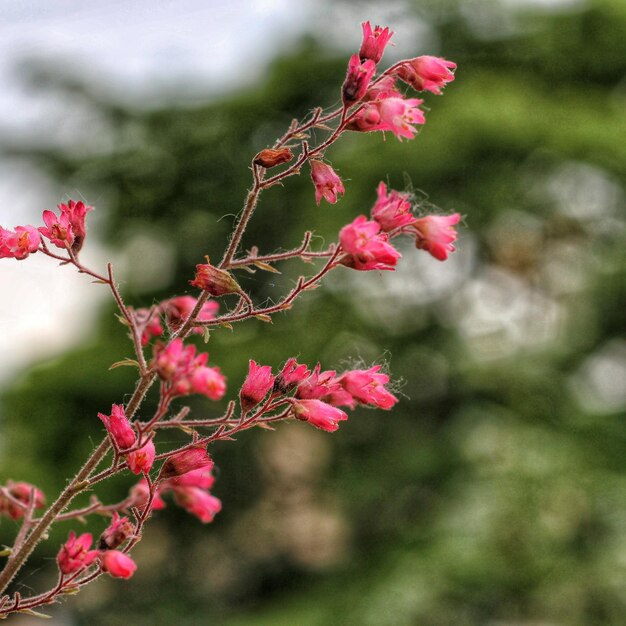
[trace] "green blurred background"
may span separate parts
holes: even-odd
[[[407,246],[398,272],[379,275],[343,270],[272,325],[255,322],[212,333],[207,349],[235,391],[246,373],[248,357],[277,367],[288,357],[339,369],[349,363],[385,360],[401,385],[402,402],[391,412],[356,410],[333,436],[300,424],[285,424],[275,432],[248,432],[211,450],[220,469],[215,491],[225,510],[207,528],[174,506],[156,514],[135,554],[140,570],[130,582],[102,580],[54,612],[55,624],[223,624],[227,626],[409,625],[574,626],[624,624],[626,612],[626,440],[625,241],[624,177],[626,170],[626,3],[620,0],[549,4],[501,2],[407,2],[398,9],[397,20],[418,18],[429,29],[428,43],[396,39],[396,55],[439,54],[458,63],[457,79],[442,97],[427,96],[428,122],[415,141],[402,143],[380,134],[347,136],[326,154],[346,182],[346,195],[337,205],[316,207],[307,174],[266,192],[243,243],[267,251],[297,245],[305,229],[314,228],[320,246],[334,238],[340,227],[372,206],[378,181],[415,193],[422,206],[465,215],[456,254],[444,265]],[[315,30],[275,61],[257,83],[194,105],[141,108],[106,97],[80,76],[31,63],[31,80],[67,94],[69,103],[88,108],[107,129],[110,145],[96,150],[13,143],[2,146],[3,155],[28,159],[66,190],[76,189],[97,206],[97,236],[117,254],[125,254],[124,296],[132,306],[146,306],[172,294],[188,293],[188,278],[206,253],[218,259],[250,180],[249,159],[313,106],[336,104],[348,53]],[[132,391],[132,372],[106,369],[132,351],[111,305],[102,307],[97,330],[82,346],[17,376],[2,392],[0,476],[32,481],[53,495],[102,435],[96,415]],[[71,526],[64,523],[38,551],[34,565],[17,580],[17,589],[39,588],[54,579],[53,556]],[[259,301],[279,296],[307,266],[292,261],[280,275],[242,273],[241,281]],[[121,499],[133,480],[124,478],[102,487],[103,500]],[[354,9],[353,30],[367,17],[361,3],[331,3],[326,11]],[[224,404],[190,400],[196,415],[218,415]],[[17,526],[3,519],[0,542],[9,543]],[[97,534],[105,524],[97,519],[90,528]]]

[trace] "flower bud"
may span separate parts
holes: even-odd
[[[338,429],[338,422],[349,419],[345,412],[320,400],[314,399],[293,400],[293,413],[296,418],[303,421],[307,421],[316,427],[328,432],[332,432]]]
[[[205,468],[208,470],[212,468],[214,464],[205,447],[204,446],[193,447],[171,456],[165,461],[160,474],[161,478],[165,479],[185,474],[192,471]]]
[[[316,202],[319,206],[322,197],[328,202],[333,204],[337,202],[339,194],[345,194],[345,189],[340,178],[330,165],[318,160],[310,159],[311,176],[315,189],[315,196]]]
[[[240,287],[229,272],[220,269],[208,263],[206,264],[200,264],[196,265],[196,275],[194,280],[189,282],[192,285],[206,291],[213,296],[219,296],[227,294],[238,293],[242,291]]]
[[[345,106],[350,106],[363,98],[367,91],[370,82],[376,70],[375,62],[369,59],[361,62],[358,55],[353,55],[350,60],[346,77],[342,87],[342,97]]]
[[[135,432],[125,414],[123,405],[119,405],[113,404],[110,417],[99,412],[98,415],[104,424],[109,434],[119,449],[126,449],[130,448],[135,444],[136,438]]]
[[[262,401],[266,395],[274,385],[274,376],[272,375],[270,366],[258,366],[254,360],[250,360],[249,365],[249,372],[245,382],[240,391],[240,400],[242,409],[245,413]]]
[[[292,160],[294,155],[289,148],[280,148],[278,149],[264,149],[255,156],[253,163],[266,168],[271,168],[281,164],[286,163]]]
[[[133,560],[126,554],[117,550],[109,550],[104,553],[102,559],[102,569],[113,577],[128,579],[133,575],[137,568],[137,567]]]

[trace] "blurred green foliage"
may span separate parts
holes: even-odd
[[[495,2],[406,4],[406,12],[428,21],[439,37],[441,53],[459,63],[457,78],[443,98],[427,97],[428,123],[413,144],[354,133],[326,154],[346,181],[347,193],[337,206],[315,208],[308,173],[266,193],[243,242],[266,251],[297,245],[305,229],[313,228],[321,240],[332,240],[341,226],[371,206],[379,179],[398,189],[423,188],[422,205],[462,211],[467,225],[449,275],[419,251],[403,250],[408,271],[379,278],[346,271],[327,288],[305,296],[293,310],[270,326],[256,322],[211,334],[208,350],[235,390],[245,374],[248,358],[277,366],[290,356],[339,368],[344,360],[388,358],[406,396],[391,414],[360,410],[332,437],[300,425],[285,425],[275,433],[251,432],[212,450],[221,471],[215,490],[225,509],[209,529],[172,507],[156,516],[137,552],[141,572],[128,584],[102,580],[68,606],[83,624],[180,624],[426,626],[494,624],[621,625],[626,611],[626,543],[624,383],[626,290],[624,180],[626,169],[626,5],[619,0],[596,1],[557,10],[512,9]],[[114,147],[92,153],[47,147],[10,150],[31,159],[69,189],[80,188],[88,199],[99,198],[100,232],[110,245],[132,251],[140,234],[174,252],[171,284],[150,292],[140,289],[141,257],[126,283],[125,296],[133,306],[146,306],[174,293],[186,293],[193,267],[206,254],[218,258],[250,181],[249,158],[315,105],[337,102],[346,62],[309,38],[291,55],[276,61],[257,86],[199,106],[140,110],[103,100],[78,81],[69,81],[75,100],[88,102],[109,125]],[[99,335],[87,346],[32,370],[2,397],[3,475],[29,480],[54,494],[101,434],[95,415],[131,392],[133,375],[124,368],[107,373],[107,366],[132,352],[110,309],[103,312]],[[282,275],[241,274],[241,281],[259,300],[278,297],[307,266],[287,266]],[[54,554],[67,529],[62,528],[39,551],[43,563]],[[215,416],[224,406],[193,399],[193,411]],[[106,486],[103,498],[124,497],[128,479]],[[66,76],[47,76],[52,85],[69,86]],[[9,542],[13,526],[2,523],[2,541]],[[52,576],[49,564],[38,577]]]

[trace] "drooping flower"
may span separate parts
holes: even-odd
[[[181,475],[173,477],[162,483],[166,488],[179,487],[197,487],[203,489],[209,489],[214,485],[215,479],[212,473],[212,465],[210,466],[202,467],[187,472]]]
[[[458,212],[448,216],[438,216],[432,215],[421,218],[415,220],[414,225],[416,236],[416,247],[425,250],[438,260],[443,261],[448,258],[449,253],[454,252],[455,248],[453,244],[457,237],[457,233],[454,227],[459,221],[461,216]]]
[[[33,226],[28,225],[26,226],[17,226],[14,232],[4,229],[0,226],[0,258],[14,258],[17,260],[22,260],[38,250],[41,239],[39,231]]]
[[[84,533],[77,537],[74,531],[70,531],[67,541],[62,546],[57,556],[57,563],[62,574],[68,575],[92,564],[99,555],[99,550],[90,550],[93,539],[91,533]]]
[[[304,380],[311,374],[306,365],[298,364],[295,358],[290,358],[285,364],[282,370],[276,377],[274,385],[274,390],[279,393],[283,394],[287,393]]]
[[[342,87],[342,98],[345,106],[348,107],[362,99],[366,93],[370,82],[376,70],[376,65],[374,61],[370,60],[361,61],[358,55],[354,54],[350,59],[346,77]]]
[[[328,432],[332,432],[338,429],[338,422],[348,419],[347,413],[320,400],[314,399],[302,399],[300,400],[293,400],[292,405],[294,415],[298,420],[307,421],[316,427]]]
[[[405,226],[414,222],[416,218],[411,212],[411,204],[406,193],[402,193],[392,190],[388,193],[386,184],[381,181],[376,191],[378,198],[371,211],[372,218],[380,225],[383,231],[388,232],[400,227]]]
[[[362,404],[367,404],[388,410],[399,400],[384,387],[389,383],[389,376],[383,373],[379,373],[381,366],[377,365],[365,370],[353,370],[346,372],[339,378],[339,382],[350,395]]]
[[[214,462],[207,452],[205,446],[196,446],[180,452],[169,457],[165,462],[160,473],[161,478],[165,479],[183,475],[190,472],[203,469],[209,471],[213,468]]]
[[[454,81],[454,72],[457,67],[455,63],[442,58],[425,55],[410,60],[400,66],[395,70],[395,74],[402,80],[418,91],[429,91],[437,95],[441,95],[441,89],[449,82]]]
[[[136,474],[149,472],[154,461],[155,455],[155,447],[153,442],[150,438],[140,449],[128,453],[127,458],[127,463],[130,470]]]
[[[60,248],[65,249],[73,245],[74,239],[74,235],[68,213],[61,213],[59,217],[49,210],[43,211],[43,220],[46,225],[45,227],[39,227],[39,232],[45,237],[50,240],[51,243]]]
[[[371,59],[375,64],[379,62],[383,55],[385,48],[393,34],[388,27],[383,28],[377,25],[373,30],[369,21],[362,23],[363,33],[363,38],[359,53],[360,60]]]
[[[416,98],[406,99],[396,92],[385,93],[380,92],[376,94],[379,98],[366,103],[348,124],[346,129],[362,132],[383,131],[390,131],[400,140],[404,138],[412,139],[418,132],[413,124],[425,124],[424,112],[417,107],[424,101]]]
[[[315,196],[316,202],[319,206],[322,197],[328,202],[332,204],[336,203],[338,199],[338,194],[345,194],[345,189],[341,180],[332,167],[321,161],[312,158],[309,163],[311,168],[311,177],[315,187]]]
[[[241,293],[241,288],[229,272],[218,268],[209,263],[196,265],[196,274],[194,280],[190,281],[191,285],[206,291],[211,295],[216,297],[228,294],[237,293]]]
[[[42,491],[33,485],[24,481],[16,482],[8,481],[6,488],[10,496],[25,506],[21,506],[0,492],[0,515],[5,514],[14,520],[21,519],[24,515],[26,507],[30,504],[31,492],[34,499],[34,509],[42,509],[45,505],[45,497]]]
[[[104,530],[100,537],[97,545],[99,550],[112,550],[118,547],[134,534],[135,530],[134,526],[127,517],[120,517],[119,513],[114,512],[110,525]]]
[[[126,415],[123,405],[112,404],[111,416],[100,413],[97,414],[104,424],[106,429],[118,448],[122,450],[130,448],[135,445],[136,437],[135,432]]]
[[[247,412],[261,401],[273,387],[274,383],[271,366],[258,366],[254,360],[249,360],[249,373],[240,391],[240,401],[243,412]]]
[[[182,487],[174,489],[174,498],[176,503],[195,516],[203,523],[207,523],[211,522],[222,507],[220,500],[206,491],[200,488],[191,486],[192,487]]]
[[[360,271],[375,270],[393,270],[401,255],[388,241],[388,236],[384,233],[380,233],[381,227],[376,221],[369,221],[362,214],[351,223],[342,228],[339,235],[340,243],[347,256],[342,260],[343,264]]]
[[[102,569],[113,577],[119,578],[128,579],[133,575],[137,568],[137,566],[130,556],[118,550],[108,550],[103,553],[102,560]]]
[[[418,107],[424,101],[416,98],[409,99],[390,97],[383,100],[378,104],[382,126],[381,130],[390,130],[400,141],[403,138],[411,139],[419,132],[412,124],[424,124],[426,120],[423,112]]]

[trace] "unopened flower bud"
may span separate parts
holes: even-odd
[[[126,579],[130,578],[134,573],[136,571],[137,567],[133,560],[125,553],[115,550],[109,550],[104,553],[102,559],[102,569],[114,577]]]
[[[292,160],[294,155],[289,148],[281,148],[277,149],[264,149],[256,155],[253,162],[257,165],[267,168],[271,168],[281,164],[286,163]]]
[[[219,296],[227,294],[238,293],[242,291],[240,287],[229,272],[220,269],[208,263],[206,264],[200,264],[196,265],[196,277],[190,284],[203,290],[208,292],[211,296]]]
[[[192,471],[204,468],[209,469],[213,468],[213,461],[203,446],[197,446],[173,455],[166,460],[159,475],[164,479],[182,475]]]

